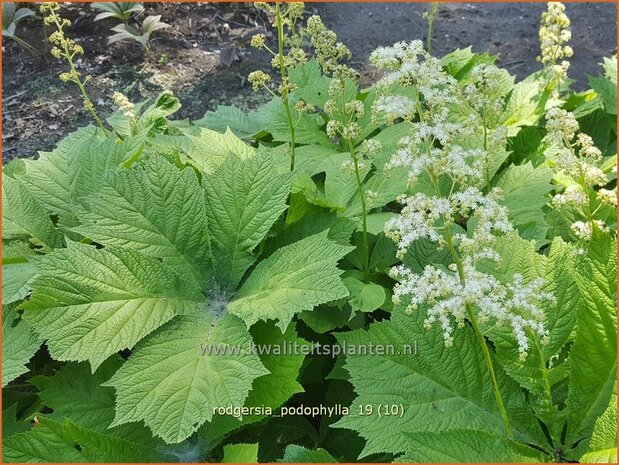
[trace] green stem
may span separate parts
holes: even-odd
[[[287,80],[287,70],[284,64],[284,39],[282,15],[279,1],[276,4],[276,25],[278,37],[278,55],[280,72],[281,76],[282,84],[285,85]],[[282,93],[282,98],[286,113],[291,141],[291,149],[290,170],[294,172],[295,166],[295,126],[293,122],[289,99],[288,90],[284,89]]]
[[[354,165],[355,177],[360,197],[360,201],[362,213],[362,237],[363,259],[363,266],[364,280],[367,284],[369,276],[369,252],[367,228],[367,212],[366,195],[362,178],[360,173],[358,160],[351,142],[347,139],[347,146]]]
[[[482,349],[488,371],[493,387],[495,397],[502,419],[505,430],[509,439],[513,438],[513,433],[501,395],[499,387],[496,378],[492,361],[489,350],[484,337],[480,329],[476,319],[470,307],[467,304],[466,308],[467,314],[475,331],[479,343]]]

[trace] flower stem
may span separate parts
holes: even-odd
[[[367,211],[366,196],[363,181],[360,173],[358,159],[351,141],[347,140],[347,146],[354,165],[355,177],[357,185],[359,191],[362,214],[362,237],[363,259],[363,266],[364,280],[367,284],[369,276],[369,252],[367,228]]]
[[[280,3],[276,1],[276,25],[278,37],[278,56],[280,72],[283,86],[287,85],[287,69],[284,63],[284,44],[283,21],[283,17],[281,12]],[[293,122],[289,99],[289,92],[287,88],[283,87],[282,96],[287,118],[291,142],[290,145],[290,170],[294,172],[295,166],[295,126]]]
[[[432,43],[433,23],[439,6],[438,2],[432,2],[430,7],[430,11],[427,16],[428,24],[427,36],[426,47],[428,54],[432,54]]]
[[[466,305],[466,309],[468,317],[475,331],[479,343],[483,351],[486,364],[493,388],[495,397],[502,419],[507,436],[511,439],[513,437],[513,433],[503,401],[497,381],[492,361],[488,347],[484,337],[480,329],[474,314],[469,305]]]

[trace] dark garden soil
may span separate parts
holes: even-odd
[[[183,106],[176,117],[196,119],[221,104],[233,104],[248,110],[264,102],[267,96],[253,93],[245,78],[251,70],[268,68],[270,59],[265,53],[250,49],[247,38],[258,29],[270,30],[268,18],[247,3],[145,3],[145,15],[159,15],[172,27],[155,33],[148,57],[137,44],[121,43],[107,46],[110,28],[117,24],[113,19],[93,22],[95,14],[86,3],[68,3],[63,5],[62,15],[74,21],[66,33],[84,46],[86,53],[78,64],[84,72],[94,76],[89,89],[100,114],[107,115],[113,111],[110,97],[114,91],[124,92],[135,103],[169,89],[180,98]],[[48,55],[44,29],[40,18],[28,18],[18,26],[17,35],[40,51],[37,57],[6,38],[3,42],[3,103],[2,162],[18,157],[34,156],[40,150],[49,150],[67,133],[90,122],[74,87],[60,82],[57,75],[66,69],[65,64]],[[546,4],[522,3],[443,3],[440,8],[434,31],[433,52],[439,56],[456,48],[472,45],[474,51],[486,51],[499,55],[498,63],[520,78],[540,68],[535,59],[538,52],[537,34],[540,15]],[[352,64],[362,70],[366,78],[373,73],[367,62],[368,55],[375,47],[399,41],[425,38],[426,26],[421,14],[427,9],[427,3],[306,3],[307,14],[319,13],[324,21],[353,52]],[[572,22],[574,56],[570,73],[578,89],[586,86],[586,75],[597,75],[602,57],[616,53],[616,5],[611,3],[569,3],[566,11]]]

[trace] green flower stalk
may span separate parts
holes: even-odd
[[[77,85],[82,95],[84,108],[90,113],[96,123],[102,130],[107,131],[102,120],[97,113],[93,104],[86,91],[86,85],[93,78],[89,75],[82,77],[80,72],[76,69],[74,60],[78,56],[84,53],[83,48],[70,38],[67,38],[64,32],[64,28],[71,25],[71,21],[60,17],[58,13],[60,7],[57,3],[51,2],[46,2],[41,5],[40,10],[44,17],[44,24],[48,26],[54,26],[56,30],[49,36],[48,40],[54,45],[51,50],[51,53],[54,58],[64,58],[70,67],[69,71],[61,73],[59,77],[62,82],[72,82]]]
[[[433,25],[435,18],[437,14],[440,3],[438,2],[431,2],[430,4],[429,11],[424,12],[423,16],[427,21],[428,25],[427,34],[426,45],[426,49],[430,55],[432,52],[432,41]]]

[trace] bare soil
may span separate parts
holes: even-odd
[[[248,47],[246,37],[257,29],[270,30],[268,18],[247,3],[145,3],[145,15],[159,15],[172,27],[155,33],[150,54],[146,54],[138,44],[121,43],[108,46],[109,29],[117,23],[112,19],[94,22],[95,14],[86,3],[66,3],[61,13],[74,22],[66,33],[82,44],[86,52],[79,64],[82,71],[93,76],[90,92],[99,112],[108,116],[113,110],[110,97],[114,91],[124,92],[134,103],[154,96],[168,88],[179,97],[183,106],[177,117],[195,119],[221,104],[233,104],[248,110],[266,101],[266,95],[253,93],[245,78],[250,71],[269,68],[270,59],[266,54]],[[58,80],[57,75],[66,69],[66,65],[48,55],[45,31],[40,18],[29,18],[19,25],[16,34],[41,52],[36,57],[10,40],[3,40],[2,88],[3,94],[3,164],[12,158],[34,156],[40,150],[49,150],[67,133],[91,122],[82,108],[77,89]],[[456,48],[472,45],[474,51],[498,54],[498,63],[520,78],[540,68],[534,57],[538,54],[537,30],[544,4],[526,3],[442,3],[434,30],[433,53],[439,56]],[[353,52],[353,65],[371,74],[366,58],[375,47],[400,41],[426,37],[426,24],[421,14],[427,10],[427,3],[306,3],[307,14],[319,13],[324,21]],[[572,21],[574,55],[570,72],[577,88],[586,87],[586,75],[597,75],[603,57],[616,53],[616,3],[567,3],[567,13]]]

